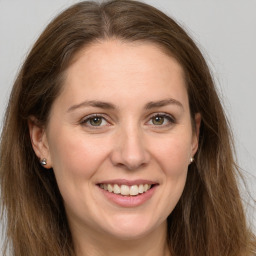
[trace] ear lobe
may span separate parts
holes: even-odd
[[[43,166],[46,168],[51,168],[51,163],[49,150],[48,143],[46,135],[45,128],[39,124],[36,118],[32,117],[31,117],[28,122],[29,131],[30,135],[31,143],[35,153],[39,159],[40,162],[43,158],[47,159],[47,164]]]
[[[195,122],[195,129],[193,137],[192,148],[192,152],[193,156],[194,156],[198,148],[199,138],[200,131],[201,119],[201,115],[200,113],[196,113],[194,118]]]

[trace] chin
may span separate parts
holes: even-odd
[[[121,216],[117,216],[113,222],[109,223],[107,232],[111,234],[115,237],[121,240],[136,240],[146,236],[158,228],[161,224],[156,223],[152,218],[148,218],[144,215],[140,216],[136,215],[132,215],[126,216],[127,215],[123,215]]]

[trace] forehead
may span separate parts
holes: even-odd
[[[66,72],[62,94],[68,96],[71,101],[79,101],[83,98],[98,97],[99,100],[105,100],[109,95],[118,97],[125,96],[144,96],[144,98],[149,95],[154,98],[161,97],[169,93],[169,96],[180,98],[187,96],[183,70],[180,64],[172,56],[167,54],[163,49],[155,44],[147,42],[124,42],[117,40],[105,40],[107,41],[97,42],[85,47],[76,54]]]
[[[79,64],[76,62],[86,62],[95,61],[99,64],[103,62],[107,59],[112,66],[108,66],[112,69],[114,68],[113,64],[117,63],[120,68],[125,68],[127,64],[132,64],[141,60],[144,62],[142,66],[137,67],[137,70],[143,71],[142,68],[145,67],[153,67],[153,63],[160,64],[155,62],[161,59],[162,65],[157,67],[160,68],[167,64],[171,69],[175,68],[175,72],[176,71],[183,73],[183,69],[176,59],[167,49],[160,45],[156,43],[147,41],[137,41],[133,42],[116,39],[106,39],[108,40],[97,41],[87,45],[75,54],[70,63],[68,70],[68,72],[72,72]],[[116,61],[120,61],[120,59],[122,63],[121,67]],[[150,65],[145,66],[146,62]],[[171,67],[169,66],[171,63]]]

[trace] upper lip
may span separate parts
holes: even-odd
[[[133,186],[131,185],[150,184],[148,185],[159,184],[156,182],[151,180],[139,179],[134,180],[118,179],[111,179],[113,180],[108,180],[102,181],[96,184],[99,184],[97,185],[102,184],[113,184],[122,185]]]

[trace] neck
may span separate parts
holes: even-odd
[[[152,232],[141,237],[132,239],[120,239],[116,237],[108,235],[98,234],[94,232],[83,232],[83,234],[80,232],[73,232],[73,237],[75,249],[75,256],[115,256],[119,255],[126,256],[170,256],[167,241],[167,227],[166,223],[164,223]]]

